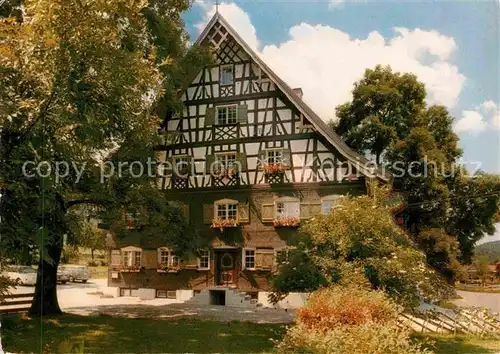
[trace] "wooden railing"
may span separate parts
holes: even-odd
[[[0,297],[0,313],[23,312],[29,310],[34,297],[34,293],[24,293],[22,294],[15,294],[7,295]]]

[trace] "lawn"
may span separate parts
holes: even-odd
[[[481,338],[472,336],[458,335],[430,334],[416,334],[412,337],[420,341],[434,342],[431,345],[423,345],[432,350],[437,354],[479,354],[496,353],[500,352],[500,341],[496,338]]]
[[[277,324],[257,324],[245,322],[223,322],[205,321],[198,319],[134,319],[106,316],[89,317],[67,314],[60,317],[42,321],[31,319],[23,315],[14,315],[4,316],[2,321],[4,349],[10,352],[63,353],[178,353],[260,353],[273,351],[272,339],[280,339],[285,330],[285,326]],[[434,342],[426,346],[438,354],[472,353],[495,353],[500,351],[499,342],[492,339],[480,339],[476,337],[445,335],[429,335],[415,334],[414,338],[419,341]]]
[[[162,353],[178,353],[182,352],[205,353],[259,353],[271,351],[273,347],[272,338],[280,338],[284,331],[285,326],[277,324],[258,324],[243,322],[220,322],[186,319],[169,320],[147,319],[129,319],[107,316],[90,317],[66,314],[58,318],[46,319],[42,322],[19,315],[4,316],[2,322],[4,349],[9,352],[64,353],[74,352],[81,353],[145,353],[149,352]],[[83,343],[84,351],[77,350]]]

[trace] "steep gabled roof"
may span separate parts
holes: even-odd
[[[219,13],[216,13],[209,22],[204,29],[195,43],[200,45],[205,39],[214,25],[218,22],[223,25],[235,40],[260,67],[285,95],[296,107],[313,126],[318,133],[319,133],[364,175],[370,176],[374,173],[368,167],[369,160],[349,147],[302,99],[298,97],[291,87],[285,82],[271,69],[266,64],[244,40],[239,35]],[[387,172],[384,174],[379,170],[375,172],[376,177],[388,182],[390,176]]]

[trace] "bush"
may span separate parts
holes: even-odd
[[[108,262],[104,260],[103,260],[101,261],[100,262],[101,266],[107,266],[108,264]]]
[[[344,287],[340,286],[335,286],[329,288],[318,290],[312,294],[304,308],[298,310],[297,315],[297,321],[307,328],[322,331],[332,329],[338,326],[347,325],[359,325],[369,323],[385,323],[396,320],[398,315],[398,309],[387,297],[382,291],[371,291],[355,286]]]
[[[97,267],[98,265],[99,264],[95,261],[89,261],[88,264],[89,267]]]
[[[361,354],[374,353],[395,354],[408,353],[412,354],[423,353],[429,353],[410,341],[410,329],[399,327],[397,322],[398,314],[401,308],[393,302],[384,292],[373,290],[357,285],[349,285],[347,286],[336,286],[319,290],[312,294],[305,306],[297,312],[297,320],[296,325],[290,327],[282,341],[277,343],[276,348],[278,353],[300,353],[337,354],[346,353]]]

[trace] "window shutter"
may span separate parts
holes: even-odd
[[[116,265],[121,265],[122,261],[121,255],[121,251],[119,250],[111,250],[111,265],[118,266]]]
[[[241,171],[246,171],[247,169],[247,158],[246,153],[237,153],[237,159],[239,163],[240,161],[241,167]]]
[[[206,155],[205,162],[205,172],[210,175],[214,172],[212,170],[215,160],[215,156],[213,155]]]
[[[262,222],[272,222],[274,219],[274,204],[262,204],[261,207],[261,216]]]
[[[163,169],[160,173],[166,176],[167,175],[171,175],[173,171],[173,167],[174,161],[173,157],[167,157],[164,164],[162,165]]]
[[[158,254],[157,250],[143,250],[142,261],[143,259],[143,266],[146,268],[157,268],[158,264]]]
[[[190,253],[185,256],[185,258],[181,261],[183,261],[182,264],[183,268],[188,269],[196,269],[198,264],[198,259],[196,255],[192,253]]]
[[[215,114],[216,108],[214,107],[208,107],[206,108],[205,119],[205,126],[213,126],[215,123]]]
[[[212,224],[212,220],[214,219],[214,205],[212,204],[204,204],[203,207],[203,223],[206,224]]]
[[[240,123],[245,123],[247,122],[248,112],[248,106],[246,105],[238,105],[237,110],[237,121]]]
[[[260,152],[259,150],[259,155],[258,168],[263,169],[263,167],[266,162],[266,150],[261,150]]]
[[[272,249],[258,249],[255,254],[255,267],[257,268],[269,270],[273,268],[274,262],[274,250]]]
[[[188,204],[184,204],[183,207],[183,212],[184,216],[189,223],[190,217],[190,205]]]
[[[300,218],[303,219],[307,219],[315,216],[321,214],[321,203],[301,203],[300,206]]]
[[[238,204],[238,215],[240,223],[246,223],[250,222],[249,217],[249,205],[247,204]]]
[[[283,149],[283,161],[285,165],[291,166],[291,153],[290,149]]]

